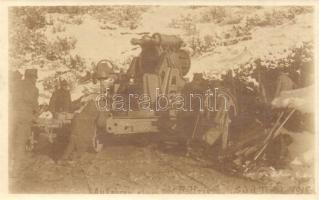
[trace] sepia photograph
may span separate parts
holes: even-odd
[[[315,100],[315,5],[290,5],[255,5],[163,4],[107,4],[63,5],[58,2],[48,5],[7,5],[8,68],[2,73],[8,73],[8,172],[8,194],[315,194],[315,157]]]

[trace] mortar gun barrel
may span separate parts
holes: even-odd
[[[160,43],[159,41],[154,38],[150,37],[146,36],[148,37],[142,37],[141,39],[133,38],[131,40],[131,44],[134,45],[144,46],[147,45],[159,45]]]
[[[184,44],[182,40],[179,36],[173,35],[167,35],[156,33],[151,36],[147,36],[147,35],[144,36],[140,39],[134,38],[131,40],[131,44],[134,45],[138,45],[142,47],[145,46],[161,46],[165,48],[171,48],[178,49]]]

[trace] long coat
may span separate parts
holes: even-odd
[[[69,90],[59,89],[55,91],[54,91],[50,100],[49,105],[49,109],[52,113],[63,112],[70,112],[72,111],[71,106],[71,97],[70,92]]]

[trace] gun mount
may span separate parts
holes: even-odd
[[[177,113],[174,107],[170,107],[164,111],[158,111],[156,108],[159,98],[158,94],[167,97],[167,102],[180,95],[184,95],[186,89],[196,88],[202,85],[197,83],[188,83],[184,77],[189,71],[191,64],[191,60],[187,51],[183,49],[184,43],[180,37],[175,35],[165,35],[156,33],[151,36],[146,35],[138,39],[134,37],[131,41],[132,45],[137,45],[141,47],[141,53],[133,59],[126,74],[120,74],[118,78],[118,82],[114,84],[114,88],[107,97],[112,100],[112,95],[116,95],[120,94],[124,98],[124,102],[128,102],[133,106],[128,109],[126,107],[124,111],[114,111],[100,112],[96,122],[93,140],[93,146],[96,151],[101,151],[102,137],[109,135],[116,135],[146,133],[174,132],[179,120]],[[130,95],[136,96],[147,95],[149,100],[149,107],[145,109],[133,98],[130,99]],[[104,81],[105,74],[111,74],[109,69],[113,66],[105,60],[97,65],[107,69],[100,69],[102,74],[99,80]],[[213,115],[206,114],[206,119],[203,118],[196,126],[209,126],[204,128],[206,130],[212,126]],[[206,88],[199,88],[204,91]],[[193,84],[191,88],[189,84]],[[188,115],[193,113],[188,112]]]

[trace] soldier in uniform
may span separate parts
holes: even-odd
[[[198,124],[200,124],[201,109],[203,109],[203,98],[200,99],[194,96],[193,99],[190,94],[203,96],[208,87],[208,82],[203,78],[203,74],[199,73],[195,73],[192,81],[186,84],[182,92],[182,94],[186,100],[185,105],[185,111],[179,112],[177,119],[177,126],[176,130],[178,131],[177,138],[181,150],[186,150],[188,154],[190,148],[189,143],[192,139],[193,132],[197,133],[200,132]]]
[[[71,112],[71,97],[70,92],[68,88],[68,84],[66,80],[62,80],[60,84],[61,87],[55,91],[53,93],[50,100],[49,105],[49,109],[52,114],[55,115],[60,112]]]
[[[274,97],[278,97],[282,91],[291,90],[296,88],[296,84],[293,81],[289,75],[288,70],[288,68],[285,68],[281,73],[278,78],[277,81],[276,89]]]
[[[19,94],[15,98],[13,106],[11,109],[11,113],[14,118],[12,128],[12,139],[10,149],[12,153],[13,177],[23,170],[23,168],[27,166],[27,155],[25,151],[25,146],[28,138],[31,134],[31,130],[32,122],[35,118],[38,111],[38,100],[39,92],[36,86],[37,74],[37,69],[27,69],[25,72],[24,80],[21,80],[21,83],[18,88],[16,87],[11,89],[17,89]]]
[[[53,115],[54,118],[58,118],[59,113],[71,113],[72,111],[72,105],[71,96],[70,92],[68,88],[68,84],[66,80],[61,80],[60,83],[60,88],[57,88],[53,93],[50,99],[49,106],[49,110]],[[60,142],[55,147],[59,149],[53,149],[53,154],[55,158],[56,160],[57,158],[57,154],[55,153],[59,152],[60,144],[67,144],[66,150],[67,149],[72,148],[68,146],[73,146],[73,142],[71,132],[71,125],[67,124],[63,124],[63,126],[57,130],[59,132],[57,140]]]

